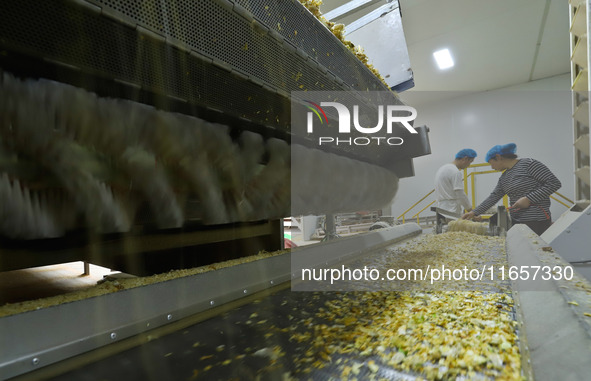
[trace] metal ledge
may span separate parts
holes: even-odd
[[[583,289],[591,290],[591,285],[576,273],[572,281],[539,280],[535,282],[519,279],[512,282],[513,293],[519,324],[523,370],[527,379],[544,380],[586,380],[591,372],[591,338],[588,320],[583,311],[588,307],[591,294]],[[557,266],[564,267],[568,265],[558,254],[550,250],[544,241],[525,225],[515,225],[508,231],[506,242],[509,266]],[[574,299],[587,299],[584,305],[581,301],[575,304]]]

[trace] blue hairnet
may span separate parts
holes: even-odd
[[[500,155],[507,154],[515,154],[516,150],[516,144],[512,143],[507,143],[509,144],[501,145],[497,145],[493,147],[487,152],[485,160],[487,162],[489,161],[498,154]]]
[[[460,159],[465,157],[474,158],[478,155],[477,154],[474,150],[467,148],[461,150],[456,154],[455,158],[458,159]]]

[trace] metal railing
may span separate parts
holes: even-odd
[[[550,197],[554,200],[561,204],[570,209],[575,203],[574,201],[570,199],[558,192],[553,193],[566,201],[570,203],[570,205],[567,204],[563,202],[557,198],[552,195]]]
[[[471,198],[472,210],[476,207],[476,191],[475,183],[476,175],[486,174],[500,172],[494,169],[482,171],[473,171],[468,174],[468,168],[487,167],[491,165],[487,163],[482,163],[480,164],[473,164],[463,170],[464,174],[464,190],[467,195],[468,193],[468,178],[470,178],[471,194]],[[504,195],[502,199],[503,205],[507,208],[509,207],[509,203],[507,195]]]
[[[430,195],[436,190],[434,189],[433,189],[418,201],[406,210],[399,216],[396,218],[398,219],[402,218],[402,222],[404,223],[406,222],[405,219],[406,219],[405,215],[417,205],[427,198]],[[417,224],[419,220],[417,215]],[[432,201],[430,205],[436,201]]]

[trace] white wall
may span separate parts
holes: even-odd
[[[436,171],[443,164],[452,161],[456,152],[463,148],[472,148],[479,154],[474,163],[483,163],[487,151],[494,145],[512,142],[517,144],[517,156],[534,158],[546,164],[562,183],[562,188],[558,191],[573,200],[574,195],[572,111],[569,74],[566,74],[509,88],[479,93],[455,93],[451,99],[421,103],[420,94],[412,94],[414,102],[401,97],[407,104],[416,107],[418,114],[415,125],[428,125],[432,154],[414,159],[415,177],[401,179],[399,190],[392,205],[392,215],[397,217],[434,187],[433,180]],[[478,203],[485,199],[497,183],[498,173],[477,176],[476,187]],[[567,208],[552,200],[552,216],[555,221]],[[441,94],[431,94],[425,94],[422,99],[441,98]],[[428,209],[420,215],[433,215]],[[408,217],[419,211],[418,207]],[[430,197],[429,202],[435,199]]]

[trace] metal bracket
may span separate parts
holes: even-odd
[[[374,4],[381,2],[383,0],[352,0],[343,5],[336,8],[324,14],[324,17],[328,20],[332,22],[338,22],[338,20],[343,18],[353,13],[364,9]]]
[[[399,9],[399,5],[398,1],[394,1],[384,5],[362,17],[351,23],[346,26],[345,31],[345,36],[361,28],[384,15],[396,10]]]
[[[435,233],[440,235],[443,231],[443,226],[446,225],[447,221],[446,220],[446,216],[448,216],[454,218],[461,218],[461,215],[456,213],[452,212],[436,207],[431,207],[430,210],[435,212],[436,214],[436,222]]]
[[[496,228],[495,235],[506,236],[507,231],[511,228],[511,219],[510,215],[505,206],[498,206]]]

